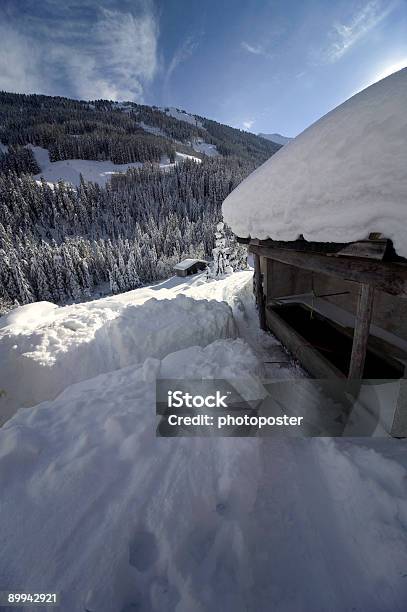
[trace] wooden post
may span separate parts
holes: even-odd
[[[253,255],[254,259],[254,273],[255,285],[256,299],[259,315],[259,320],[261,330],[266,330],[265,304],[263,289],[262,278],[260,264],[260,258],[258,254],[254,253]]]
[[[362,284],[358,303],[353,340],[352,351],[348,379],[362,379],[366,356],[368,340],[372,315],[374,296],[374,287],[369,284]]]

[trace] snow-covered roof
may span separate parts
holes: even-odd
[[[178,263],[174,266],[174,269],[181,270],[185,270],[191,267],[195,264],[197,263],[201,263],[206,264],[207,262],[197,259],[193,259],[187,258]]]
[[[223,202],[224,219],[238,236],[262,239],[268,238],[285,241],[294,240],[302,234],[306,240],[329,242],[348,242],[366,238],[370,232],[380,232],[392,240],[399,255],[407,257],[407,69],[403,69],[360,92],[323,117],[281,149],[240,184]]]

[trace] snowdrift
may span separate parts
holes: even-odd
[[[46,302],[42,302],[22,307],[0,319],[0,387],[3,391],[0,401],[0,424],[20,406],[32,406],[44,400],[53,398],[61,391],[73,383],[132,364],[141,363],[148,357],[161,358],[170,353],[190,346],[205,346],[220,338],[232,338],[236,336],[236,329],[231,309],[226,303],[173,294],[170,299],[157,299],[149,296],[155,291],[136,290],[127,295],[130,303],[124,303],[119,300],[109,299],[59,308]],[[131,295],[141,292],[141,303],[131,303]],[[145,293],[151,298],[143,302],[143,297]]]
[[[326,115],[281,149],[240,184],[223,202],[224,219],[238,236],[287,241],[297,239],[301,233],[307,241],[346,242],[367,238],[370,232],[380,232],[393,240],[397,253],[407,258],[407,234],[405,230],[407,222],[407,69],[403,69],[362,91]]]

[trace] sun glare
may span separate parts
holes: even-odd
[[[387,67],[378,73],[375,77],[375,82],[376,82],[383,79],[388,76],[406,67],[407,67],[407,57],[398,62],[387,66]]]

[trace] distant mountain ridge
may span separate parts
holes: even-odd
[[[161,162],[164,156],[173,162],[177,153],[203,158],[209,156],[235,157],[259,165],[276,152],[281,145],[268,141],[258,136],[176,108],[161,108],[128,102],[115,102],[107,100],[81,101],[58,97],[0,92],[0,142],[9,147],[20,147],[29,144],[49,150],[50,162],[72,159],[103,161],[109,160],[115,164]]]
[[[278,133],[267,134],[263,133],[259,133],[258,136],[270,141],[276,144],[282,145],[283,146],[292,140],[292,139],[293,138],[284,136]]]

